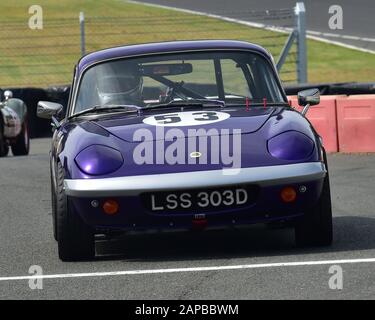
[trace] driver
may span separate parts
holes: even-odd
[[[102,68],[97,68],[96,76],[97,80],[97,93],[99,97],[101,105],[123,105],[130,104],[139,106],[143,105],[142,93],[143,89],[143,81],[138,64],[125,61],[118,61],[108,64],[104,64],[100,66]]]

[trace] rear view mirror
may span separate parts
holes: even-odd
[[[64,107],[60,104],[52,102],[43,101],[39,101],[37,107],[37,116],[41,118],[47,119],[51,119],[53,117],[58,115],[62,112],[63,108]]]
[[[193,71],[192,64],[188,63],[177,63],[173,64],[158,64],[142,65],[141,67],[141,71],[142,75],[151,77],[154,76],[159,76],[178,75],[191,73]]]
[[[320,93],[319,89],[315,88],[311,89],[309,89],[298,92],[298,103],[299,105],[304,107],[301,113],[304,115],[306,114],[310,106],[316,105],[320,103]]]

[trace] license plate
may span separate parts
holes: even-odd
[[[239,207],[246,206],[254,202],[254,192],[247,187],[232,187],[230,188],[222,188],[206,190],[191,190],[175,192],[162,192],[150,193],[143,195],[143,202],[147,209],[153,212],[178,211],[200,211],[198,212],[212,211],[225,208]]]

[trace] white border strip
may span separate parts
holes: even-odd
[[[334,41],[323,38],[317,36],[309,35],[308,33],[307,38],[309,39],[318,41],[323,42],[329,44],[335,45],[346,48],[363,52],[373,54],[375,54],[375,51],[358,47],[356,46],[351,45],[342,43],[343,42]],[[307,32],[310,33],[310,31]]]
[[[270,31],[285,33],[290,33],[292,30],[292,28],[286,28],[274,26],[264,25],[266,24],[252,22],[223,16],[214,14],[187,9],[180,8],[163,5],[149,3],[140,1],[132,0],[127,0],[128,3],[141,5],[158,8],[171,10],[181,12],[213,18],[223,20],[223,21],[235,23],[251,27],[264,29]],[[350,40],[357,40],[369,42],[375,42],[375,38],[363,38],[354,36],[333,34],[334,33],[324,33],[315,31],[307,30],[307,38],[314,40],[355,50],[371,54],[375,54],[374,50],[367,49],[352,45],[347,44],[337,41],[332,41],[325,38],[319,37],[322,36],[340,38]]]
[[[223,271],[228,271],[252,269],[266,268],[287,267],[312,266],[319,265],[336,265],[347,264],[370,263],[375,263],[375,258],[364,258],[362,259],[351,259],[331,260],[311,261],[289,262],[274,263],[254,264],[219,266],[201,267],[179,268],[156,269],[142,270],[115,271],[109,272],[79,273],[62,274],[40,275],[18,276],[4,277],[0,277],[0,282],[9,281],[14,281],[36,279],[58,279],[75,278],[98,277],[121,276],[137,275],[156,274],[181,273],[196,272]]]

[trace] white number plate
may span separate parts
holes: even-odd
[[[239,188],[231,189],[227,189],[204,191],[199,191],[160,193],[149,194],[149,198],[147,207],[153,212],[164,211],[176,211],[194,209],[210,209],[227,207],[240,206],[246,205],[249,200],[249,196],[248,191],[244,188]]]

